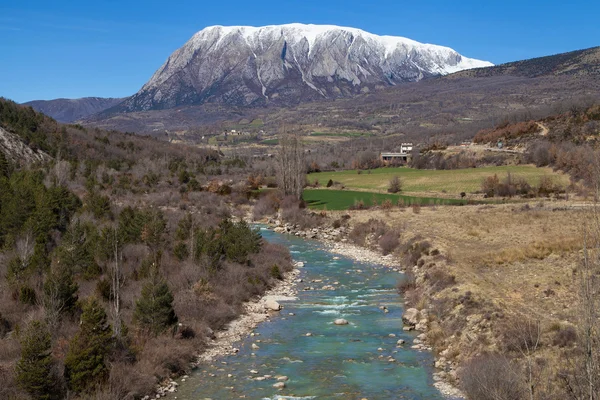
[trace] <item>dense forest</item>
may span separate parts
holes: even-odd
[[[159,382],[184,372],[214,334],[241,312],[242,303],[270,288],[292,264],[285,248],[264,242],[258,232],[243,221],[243,211],[232,216],[233,205],[243,206],[248,200],[247,172],[244,160],[224,160],[218,152],[119,133],[62,124],[15,103],[0,98],[0,126],[17,135],[25,144],[52,156],[52,162],[36,165],[16,162],[18,155],[0,153],[0,380],[0,399],[58,399],[62,398],[135,399],[150,393]]]

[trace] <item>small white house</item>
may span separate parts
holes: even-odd
[[[401,153],[410,153],[413,149],[413,144],[411,143],[401,143],[400,152]]]

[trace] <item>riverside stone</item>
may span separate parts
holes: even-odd
[[[272,299],[267,299],[265,303],[266,310],[267,309],[273,311],[280,311],[281,309],[281,305],[276,301]]]
[[[348,323],[348,321],[342,318],[338,318],[340,319],[336,319],[334,322],[335,325],[347,325]]]
[[[403,321],[408,325],[410,325],[414,326],[419,323],[419,311],[415,308],[408,308],[404,313],[402,317]]]

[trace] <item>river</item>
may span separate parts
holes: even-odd
[[[409,349],[416,334],[402,331],[402,300],[394,288],[401,274],[379,265],[360,263],[328,252],[320,243],[287,235],[278,234],[262,227],[261,233],[266,240],[287,246],[295,261],[302,261],[305,265],[301,269],[298,298],[294,300],[280,302],[285,308],[275,317],[259,325],[254,334],[239,344],[239,354],[217,359],[212,365],[202,365],[178,387],[178,392],[168,397],[181,400],[202,399],[224,400],[241,398],[252,399],[370,399],[442,399],[441,394],[433,387],[432,370],[433,356],[429,353]],[[273,388],[278,376],[288,376],[284,389]],[[324,285],[333,285],[337,290],[303,290],[306,286],[321,289]],[[338,318],[347,319],[349,325],[336,325],[332,322]],[[402,346],[396,345],[399,338],[407,342]],[[387,314],[382,308],[387,307]]]

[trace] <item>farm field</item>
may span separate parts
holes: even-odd
[[[339,133],[335,132],[314,132],[309,135],[309,136],[318,137],[342,137],[346,138],[365,137],[371,137],[375,135],[373,133],[363,132],[343,132]]]
[[[375,202],[380,205],[383,201],[390,200],[393,205],[401,204],[410,205],[414,204],[425,205],[462,205],[468,202],[464,200],[420,197],[392,194],[374,193],[363,191],[340,190],[320,189],[305,189],[303,193],[303,198],[310,208],[316,209],[339,210],[347,210],[361,200],[365,206],[371,206]]]
[[[555,183],[564,186],[569,185],[569,177],[565,174],[553,170],[547,167],[539,168],[532,165],[520,165],[516,166],[500,166],[451,170],[421,170],[404,167],[385,168],[363,171],[359,174],[356,170],[312,173],[307,176],[307,181],[312,183],[317,179],[322,186],[330,180],[343,184],[346,188],[379,192],[386,192],[391,178],[397,176],[401,178],[403,184],[402,191],[406,193],[446,193],[457,197],[461,192],[472,193],[480,190],[482,181],[486,177],[497,174],[501,181],[509,173],[515,178],[524,178],[533,186],[538,185],[541,177],[546,176],[551,176]]]

